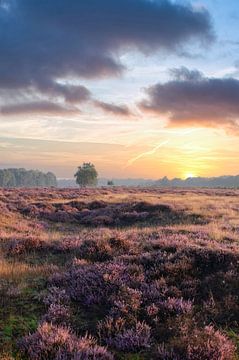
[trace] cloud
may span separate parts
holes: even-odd
[[[140,106],[142,110],[151,112],[155,114],[165,114],[169,116],[169,126],[195,126],[218,127],[223,126],[234,129],[238,129],[239,109],[239,80],[232,78],[207,78],[203,74],[196,70],[191,71],[186,68],[172,69],[173,79],[165,83],[158,83],[146,89],[148,97],[141,102]]]
[[[56,115],[63,114],[74,114],[79,113],[78,109],[74,107],[67,107],[63,105],[51,102],[46,101],[42,101],[42,102],[39,101],[37,102],[21,103],[17,104],[7,105],[0,107],[0,114],[4,116],[16,115],[29,114],[52,114]]]
[[[75,103],[87,100],[90,96],[89,92],[84,87],[69,85],[63,83],[59,84],[59,79],[74,78],[95,78],[121,74],[125,66],[119,61],[119,56],[122,52],[133,50],[148,53],[159,50],[175,52],[190,40],[197,39],[201,41],[209,41],[212,37],[210,14],[205,9],[196,9],[191,6],[174,3],[169,0],[158,0],[154,1],[146,0],[60,0],[54,1],[6,0],[0,3],[0,22],[2,31],[0,38],[1,55],[0,60],[0,89],[7,91],[11,89],[33,93],[37,91],[48,96],[63,97],[64,101]]]
[[[117,105],[100,101],[95,101],[94,104],[101,109],[106,112],[116,115],[122,116],[126,116],[128,117],[132,115],[132,114],[129,108],[125,105]]]
[[[180,81],[197,81],[202,80],[203,76],[203,74],[199,71],[197,69],[191,70],[185,67],[180,67],[182,68],[174,68],[169,70],[169,72],[174,79]]]
[[[58,96],[63,97],[64,101],[71,104],[83,103],[91,99],[91,93],[86,87],[79,85],[75,85],[63,84],[51,82],[48,81],[47,83],[39,83],[38,86],[38,90],[50,96],[56,97]]]

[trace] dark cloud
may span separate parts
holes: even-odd
[[[80,102],[89,98],[89,93],[82,87],[60,84],[56,80],[60,78],[72,77],[85,78],[107,76],[120,74],[124,68],[119,59],[120,52],[134,49],[143,52],[149,52],[160,50],[177,51],[178,47],[190,40],[196,38],[203,41],[210,39],[212,35],[210,17],[206,10],[197,10],[188,5],[180,5],[167,0],[63,0],[51,1],[43,0],[39,1],[27,0],[5,0],[0,3],[0,22],[1,26],[0,43],[1,54],[0,59],[0,89],[14,89],[20,91],[39,91],[50,96],[62,97],[69,102]]]
[[[169,125],[176,126],[185,126],[190,125],[216,127],[223,126],[234,128],[238,126],[239,112],[239,80],[232,78],[212,78],[204,77],[201,73],[196,70],[191,71],[185,68],[175,69],[170,73],[175,77],[171,80],[163,84],[159,83],[146,89],[148,98],[142,101],[140,105],[141,109],[157,114],[168,114],[170,121]]]
[[[61,114],[73,114],[78,112],[80,111],[76,108],[72,107],[68,107],[63,105],[51,102],[45,101],[39,102],[33,102],[7,105],[0,107],[0,114],[6,116],[14,115],[29,114],[37,114],[35,113],[44,114],[52,114],[56,115]]]
[[[198,81],[203,79],[203,74],[199,71],[197,69],[191,70],[185,67],[180,67],[182,68],[174,68],[169,70],[170,75],[176,80],[183,81]]]
[[[126,116],[131,116],[132,114],[129,108],[125,105],[117,105],[103,102],[99,101],[95,101],[94,104],[101,109],[106,112],[111,113],[115,115]]]
[[[38,86],[38,90],[43,92],[45,94],[55,97],[59,96],[63,97],[64,101],[71,104],[80,103],[87,101],[91,99],[91,93],[86,87],[78,85],[74,85],[62,84],[52,82],[49,82],[45,83],[39,83]]]

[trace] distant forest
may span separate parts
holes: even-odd
[[[239,188],[239,175],[235,176],[228,176],[212,177],[206,178],[208,177],[196,177],[188,178],[184,180],[177,178],[170,180],[166,177],[163,178],[155,182],[154,181],[154,185],[162,187],[197,187],[218,188]]]
[[[51,172],[44,173],[38,170],[27,170],[23,168],[12,168],[8,169],[0,169],[0,187],[10,188],[19,187],[53,187],[68,188],[72,187],[76,188],[78,187],[74,179],[57,179],[55,175]],[[239,175],[235,176],[224,176],[207,178],[205,177],[196,177],[183,180],[178,178],[171,179],[171,180],[166,177],[158,180],[146,179],[111,179],[115,187],[116,186],[136,186],[145,187],[149,186],[164,187],[183,187],[188,188],[195,187],[218,188],[239,188]],[[108,179],[104,178],[100,178],[98,181],[98,186],[107,186]]]
[[[107,186],[108,180],[111,180],[115,186],[135,186],[146,187],[150,186],[161,187],[191,188],[194,187],[217,188],[239,188],[239,175],[235,176],[224,176],[205,178],[207,177],[199,177],[189,178],[184,180],[179,178],[169,179],[166,177],[158,180],[146,179],[116,179],[112,179],[99,178],[98,182],[98,186]],[[58,187],[63,188],[78,187],[74,179],[58,179]]]
[[[40,171],[36,170],[27,170],[22,168],[18,169],[14,168],[0,170],[0,187],[10,188],[19,187],[48,187],[57,186],[57,181],[56,176],[52,172],[44,173]]]

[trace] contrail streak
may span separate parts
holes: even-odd
[[[172,139],[169,139],[161,143],[156,146],[151,150],[146,152],[144,152],[133,158],[132,158],[129,160],[128,161],[124,168],[125,169],[130,166],[135,162],[145,156],[154,154],[158,149],[165,145],[169,143]],[[191,129],[182,133],[178,132],[174,132],[175,135],[181,136],[190,134],[198,130],[196,129]]]
[[[145,156],[154,154],[158,149],[164,145],[166,145],[171,140],[167,140],[163,142],[154,147],[152,150],[142,153],[137,156],[133,158],[128,161],[125,167],[126,168],[130,166],[135,162],[141,158]]]

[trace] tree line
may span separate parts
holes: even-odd
[[[208,177],[210,178],[204,177],[190,177],[184,180],[177,178],[170,180],[166,177],[165,177],[154,182],[155,187],[156,186],[163,187],[197,187],[218,188],[239,188],[239,175],[235,176],[230,176]]]
[[[8,169],[0,169],[0,187],[10,188],[19,187],[57,187],[57,180],[55,175],[51,172],[44,173],[38,170],[27,170],[23,168],[18,169],[16,168],[12,168]]]

